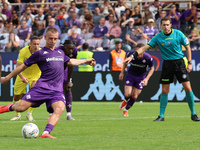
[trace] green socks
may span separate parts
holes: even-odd
[[[168,101],[168,94],[161,94],[160,99],[160,117],[164,118],[165,111]]]
[[[186,100],[188,103],[191,113],[191,115],[194,115],[195,113],[194,100],[194,98],[193,91],[190,91],[192,92],[186,93]]]

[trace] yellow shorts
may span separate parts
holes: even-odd
[[[21,81],[23,80],[18,76],[17,76],[15,81],[14,88],[14,95],[17,95],[26,94],[26,88],[27,84]],[[33,82],[34,81],[38,81],[35,79],[31,79],[33,80],[29,79],[28,83],[29,85],[29,89],[30,89]]]

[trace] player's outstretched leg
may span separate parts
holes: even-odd
[[[4,105],[0,106],[0,114],[3,113],[11,111],[13,111],[12,106],[13,106],[13,102],[12,104]]]
[[[12,121],[21,120],[21,116],[20,112],[15,112],[15,113],[14,117],[10,119]],[[15,101],[15,98],[13,98],[13,103],[18,102],[16,101],[21,101],[19,100]]]
[[[72,92],[68,92],[70,93],[65,93],[66,104],[67,116],[67,120],[74,120],[76,119],[72,118],[71,114],[72,104],[73,99],[72,94]]]

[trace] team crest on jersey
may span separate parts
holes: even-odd
[[[30,93],[29,95],[26,95],[27,100],[28,99],[32,98],[31,97]]]
[[[189,41],[187,37],[185,40],[186,45],[187,44],[189,44]]]
[[[146,62],[145,58],[144,60],[142,60],[143,63],[147,63]]]
[[[184,79],[186,79],[187,75],[185,74],[183,74],[182,77]]]
[[[48,54],[48,52],[46,51],[44,51],[43,54]]]
[[[167,44],[170,45],[173,43],[171,41],[167,41]]]

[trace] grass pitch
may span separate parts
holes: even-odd
[[[34,139],[25,139],[22,137],[21,130],[24,124],[29,123],[26,119],[26,112],[22,113],[22,121],[9,121],[14,116],[14,112],[0,114],[0,150],[57,150],[133,150],[196,150],[200,150],[200,131],[199,133],[200,122],[195,122],[191,121],[189,108],[187,103],[168,103],[165,116],[165,122],[153,122],[159,114],[159,102],[145,103],[140,103],[136,102],[134,106],[129,111],[129,117],[123,117],[122,113],[119,109],[119,102],[73,102],[72,116],[77,120],[73,121],[66,121],[66,112],[62,115],[60,120],[52,132],[51,134],[59,139],[42,139],[38,138]],[[33,114],[35,121],[34,122],[39,128],[41,134],[46,126],[48,114],[46,111],[46,106],[42,104],[42,106],[34,110]],[[196,112],[200,114],[200,103],[196,103]],[[8,104],[8,102],[0,102],[0,105]]]

